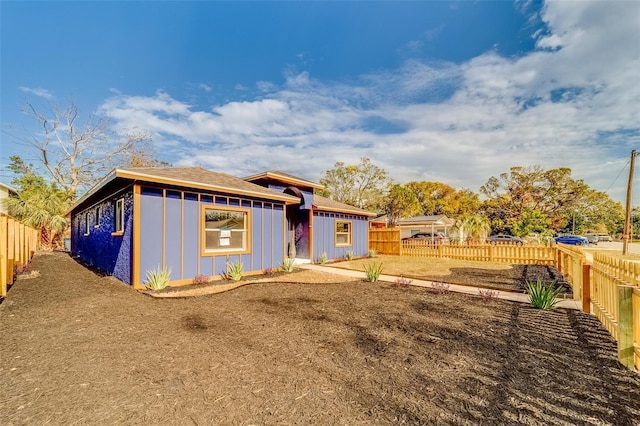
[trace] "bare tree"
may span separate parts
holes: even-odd
[[[132,132],[124,136],[118,135],[111,131],[108,119],[92,115],[85,123],[81,123],[79,116],[79,107],[71,100],[66,108],[55,106],[51,108],[50,116],[45,115],[31,103],[27,102],[24,112],[34,118],[39,125],[39,131],[26,137],[17,137],[34,148],[37,154],[38,169],[43,168],[61,188],[74,195],[81,189],[89,188],[107,171],[120,163],[127,163],[132,154],[151,139],[144,132]]]

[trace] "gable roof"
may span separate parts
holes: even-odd
[[[335,201],[325,197],[315,194],[313,196],[313,207],[319,210],[330,211],[354,214],[367,216],[372,217],[377,216],[377,214],[366,210],[343,203]]]
[[[284,183],[288,183],[293,185],[309,187],[316,189],[322,189],[325,187],[318,183],[307,180],[293,175],[276,170],[271,170],[243,178],[245,179],[243,180],[251,182],[263,179],[271,179],[279,181]]]
[[[200,167],[140,167],[136,168],[129,168],[115,169],[93,187],[73,205],[72,210],[81,204],[109,183],[117,179],[164,184],[191,189],[206,190],[235,195],[240,195],[272,200],[282,201],[288,204],[299,203],[299,199],[295,197],[263,187],[233,176],[204,169]]]
[[[0,183],[0,187],[5,188],[9,194],[14,193],[12,194],[17,194],[17,191],[13,188],[11,186],[4,184],[1,181]]]

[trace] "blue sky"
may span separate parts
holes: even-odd
[[[109,118],[115,131],[143,130],[151,134],[159,157],[175,165],[196,165],[241,177],[274,168],[315,181],[338,160],[353,165],[366,156],[400,182],[431,180],[475,191],[490,178],[516,166],[570,167],[575,177],[623,202],[630,150],[640,148],[640,2],[591,1],[332,2],[1,2],[0,69],[1,109],[0,166],[6,166],[9,155],[31,155],[12,135],[39,131],[21,111],[27,100],[46,110],[48,104],[64,104],[72,97],[86,118],[93,112]],[[0,170],[0,180],[9,183],[11,175]]]

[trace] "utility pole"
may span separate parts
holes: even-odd
[[[631,151],[630,167],[628,183],[627,187],[625,217],[625,223],[623,233],[623,249],[622,254],[625,255],[628,253],[628,246],[630,237],[632,232],[631,225],[631,201],[632,185],[634,170],[635,159],[636,155],[636,150]]]

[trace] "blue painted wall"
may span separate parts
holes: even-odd
[[[128,283],[132,283],[133,211],[133,196],[132,187],[121,190],[88,207],[72,212],[71,221],[71,245],[72,255],[79,258],[82,262],[87,264],[117,278],[122,281]],[[115,229],[115,204],[117,200],[124,197],[125,217],[124,234],[120,236],[112,236]],[[87,219],[89,223],[89,233],[85,236],[85,226]],[[100,213],[96,227],[96,214],[99,208]]]
[[[277,267],[284,259],[285,247],[284,237],[285,211],[283,204],[231,196],[199,193],[167,189],[165,194],[161,188],[143,187],[141,191],[140,204],[140,281],[144,282],[146,270],[169,265],[172,270],[172,280],[192,280],[196,275],[217,276],[225,273],[227,261],[231,263],[242,261],[244,272],[255,272]],[[201,240],[203,236],[201,210],[202,205],[213,205],[245,208],[251,212],[250,225],[250,253],[210,256],[201,256]]]
[[[329,260],[344,258],[348,251],[352,251],[355,257],[360,257],[368,255],[368,217],[353,215],[320,211],[315,211],[313,218],[313,243],[315,262],[325,251]],[[335,222],[338,220],[347,220],[352,222],[352,245],[336,247],[335,242]]]

